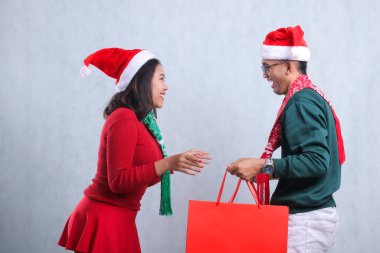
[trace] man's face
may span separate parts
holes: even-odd
[[[267,79],[270,83],[274,93],[278,95],[285,95],[288,93],[289,87],[289,83],[287,79],[286,73],[288,69],[288,62],[284,61],[263,59],[262,61],[263,69],[263,77]]]

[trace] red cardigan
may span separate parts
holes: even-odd
[[[142,197],[148,187],[161,181],[155,170],[154,162],[163,158],[159,145],[142,123],[138,121],[134,112],[126,108],[119,108],[113,112],[107,119],[102,131],[98,155],[97,172],[92,184],[83,193],[91,199],[107,203],[111,205],[134,210],[139,210]]]

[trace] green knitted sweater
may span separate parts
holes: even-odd
[[[289,207],[290,213],[295,213],[311,211],[327,207],[335,206],[335,202],[332,194],[339,189],[341,176],[341,167],[339,163],[337,140],[334,118],[329,105],[318,93],[311,89],[303,89],[292,96],[285,108],[281,117],[282,135],[282,159],[273,159],[275,168],[274,177],[279,179],[278,184],[272,196],[271,201],[271,205],[285,205]]]

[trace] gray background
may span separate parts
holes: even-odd
[[[374,252],[378,244],[380,219],[378,150],[379,136],[379,60],[380,30],[375,16],[380,6],[379,1],[259,1],[255,0],[237,1],[218,0],[210,1],[193,0],[189,1],[129,1],[125,0],[93,1],[54,1],[50,0],[20,1],[2,0],[0,4],[0,215],[0,252],[64,252],[56,244],[67,218],[95,174],[99,137],[103,121],[101,114],[106,103],[114,92],[114,81],[96,69],[88,79],[83,79],[78,75],[83,59],[94,51],[104,47],[145,48],[155,53],[162,62],[166,71],[169,88],[165,106],[159,113],[159,121],[171,155],[192,148],[201,148],[210,152],[214,158],[212,164],[199,175],[192,177],[177,173],[173,177],[173,202],[175,215],[169,218],[158,216],[159,198],[159,185],[150,188],[144,197],[137,222],[143,252],[185,252],[185,246],[188,199],[215,200],[225,165],[239,158],[260,155],[282,99],[274,94],[260,72],[260,45],[267,33],[279,27],[301,25],[312,54],[309,66],[309,76],[330,98],[341,120],[346,147],[347,161],[343,167],[341,189],[335,194],[341,218],[341,226],[333,252]],[[238,197],[239,202],[252,202],[248,192],[244,187]],[[227,190],[231,191],[237,179],[230,177]]]

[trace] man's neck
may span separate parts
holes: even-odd
[[[302,74],[298,72],[297,73],[291,74],[288,79],[288,89],[286,95],[285,93],[285,97],[288,93],[291,86],[297,78],[299,78]]]

